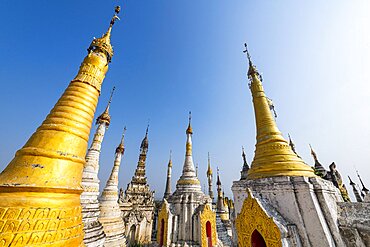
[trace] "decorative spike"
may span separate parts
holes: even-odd
[[[355,196],[357,202],[362,202],[363,200],[363,199],[357,188],[357,185],[351,180],[350,176],[348,176],[350,183],[351,187],[352,185],[353,192]]]
[[[207,177],[212,176],[213,172],[211,168],[210,159],[210,154],[208,151],[208,164],[207,173]]]
[[[99,123],[105,122],[107,127],[109,127],[111,119],[111,117],[109,113],[110,106],[112,99],[113,94],[115,89],[115,87],[113,87],[111,92],[109,100],[104,112],[96,119],[96,124],[101,124]]]
[[[191,111],[189,111],[189,122],[188,127],[186,131],[187,134],[193,134],[193,131],[191,125],[191,120],[192,116],[191,115]]]
[[[240,180],[244,180],[247,179],[249,168],[249,166],[247,162],[245,151],[243,145],[242,147],[242,151],[243,165],[241,173],[241,177]]]
[[[361,191],[362,190],[365,194],[367,194],[369,193],[369,189],[366,188],[357,170],[356,171],[357,175],[361,183],[362,187]]]

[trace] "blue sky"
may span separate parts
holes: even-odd
[[[370,4],[366,1],[311,1],[307,2],[287,1],[132,1],[117,1],[1,1],[0,6],[1,47],[0,76],[2,90],[0,101],[2,108],[0,155],[0,169],[4,168],[43,120],[75,74],[93,37],[99,37],[107,28],[115,5],[122,4],[121,21],[115,25],[111,39],[115,53],[102,89],[97,114],[103,112],[112,86],[117,88],[111,107],[112,122],[106,134],[102,149],[100,178],[103,186],[113,166],[114,151],[119,141],[123,126],[127,125],[126,150],[120,172],[120,185],[125,188],[132,176],[138,160],[139,148],[149,118],[150,122],[147,173],[149,182],[159,198],[163,195],[169,150],[173,149],[173,189],[181,171],[184,160],[187,119],[188,110],[193,112],[193,145],[194,161],[199,164],[199,175],[203,186],[206,182],[207,151],[211,153],[212,168],[220,167],[222,182],[227,195],[231,195],[230,188],[233,180],[239,179],[242,164],[241,145],[245,147],[249,163],[253,157],[255,138],[254,114],[246,77],[247,63],[242,51],[244,42],[248,42],[254,62],[263,76],[266,93],[274,102],[278,115],[277,124],[284,135],[291,134],[299,153],[308,164],[314,164],[307,145],[311,143],[325,168],[334,160],[348,185],[346,175],[355,179],[355,169],[359,170],[370,188],[370,109]]]

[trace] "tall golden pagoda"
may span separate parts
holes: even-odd
[[[312,168],[303,162],[304,161],[294,153],[290,146],[288,141],[284,139],[276,124],[275,120],[270,110],[271,102],[266,96],[262,84],[262,80],[260,75],[256,68],[252,62],[247,48],[246,51],[249,63],[248,77],[250,81],[250,88],[252,95],[255,114],[257,136],[256,137],[257,140],[254,159],[248,172],[248,179],[254,179],[279,176],[302,176],[311,177],[315,176]]]
[[[110,41],[111,31],[120,9],[116,6],[116,13],[113,17],[106,33],[100,38],[94,39],[88,49],[88,53],[81,65],[78,74],[70,83],[65,91],[44,121],[23,147],[17,151],[14,158],[0,175],[0,246],[83,246],[83,230],[80,199],[81,189],[81,180],[87,147],[89,135],[102,83],[113,55],[113,51]]]

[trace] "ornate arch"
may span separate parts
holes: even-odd
[[[207,247],[207,231],[206,226],[207,222],[210,222],[211,226],[211,228],[212,242],[213,246],[217,245],[217,241],[216,224],[216,216],[215,212],[212,211],[209,205],[210,204],[206,204],[202,211],[200,211],[200,215],[201,233],[201,247]]]
[[[258,200],[254,198],[250,190],[247,188],[248,197],[244,200],[242,208],[235,221],[238,239],[238,247],[251,247],[251,241],[252,233],[256,230],[261,234],[266,243],[266,247],[282,247],[281,235],[280,230],[276,224],[273,218],[269,216],[258,201]]]

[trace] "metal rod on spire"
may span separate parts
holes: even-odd
[[[148,119],[148,122],[146,130],[146,137],[148,134],[149,127],[150,125],[149,126],[150,119]]]
[[[361,183],[362,187],[362,191],[365,192],[366,195],[369,191],[365,186],[359,174],[358,170],[356,170],[357,175]]]
[[[112,100],[112,96],[113,96],[115,90],[115,86],[113,86],[110,96],[108,104],[110,104]]]
[[[244,42],[245,50],[242,52],[247,54],[247,58],[248,58],[250,64],[252,64],[251,58],[250,54],[248,50],[248,46],[246,42],[245,44]]]
[[[119,19],[118,15],[120,12],[121,8],[120,6],[116,6],[115,9],[115,13],[110,22],[110,27],[112,27],[117,19],[120,20],[120,17]]]
[[[122,136],[121,141],[122,145],[124,143],[124,139],[125,133],[127,129],[125,125],[124,127]]]

